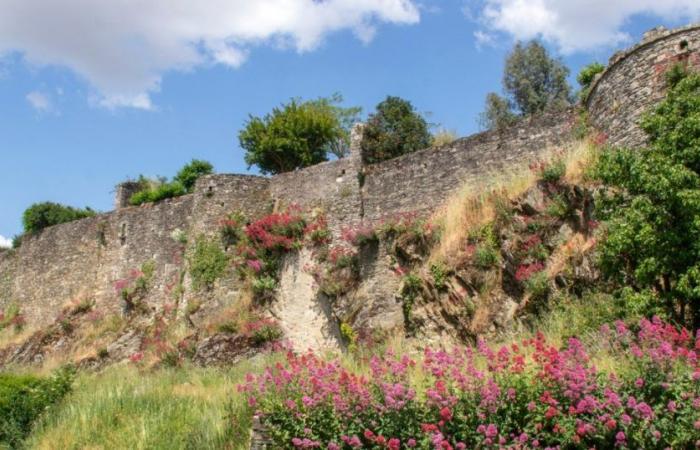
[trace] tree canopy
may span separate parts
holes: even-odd
[[[511,123],[513,119],[519,116],[525,116],[565,106],[571,104],[571,89],[566,79],[570,70],[559,60],[551,57],[545,47],[537,41],[533,40],[526,44],[518,42],[506,58],[502,82],[504,97],[494,93],[488,93],[486,101],[486,108],[479,119],[483,127],[490,129]]]
[[[278,174],[313,165],[327,160],[330,153],[340,157],[346,156],[349,146],[349,130],[360,113],[360,108],[345,108],[338,105],[343,98],[336,94],[332,97],[303,102],[295,98],[262,117],[251,116],[239,134],[240,145],[246,151],[245,160],[249,166],[257,165],[263,174]]]
[[[596,168],[597,177],[613,188],[599,200],[599,209],[602,217],[607,219],[606,236],[600,247],[600,261],[603,272],[610,278],[630,286],[635,307],[645,308],[660,304],[657,299],[673,314],[679,310],[679,320],[685,321],[686,304],[690,309],[695,327],[700,326],[700,114],[700,75],[696,74],[683,79],[670,89],[667,97],[655,110],[644,117],[640,125],[649,136],[650,145],[646,148],[633,150],[625,149],[611,150],[603,153]]]
[[[24,211],[22,219],[24,231],[28,233],[37,232],[47,227],[84,218],[96,215],[95,211],[90,208],[81,209],[52,202],[42,202],[33,204]]]
[[[416,112],[412,104],[408,101],[398,97],[388,96],[385,100],[378,104],[375,113],[371,114],[363,130],[363,136],[361,144],[364,162],[375,163],[429,147],[432,142],[432,137],[429,132],[427,122],[420,114]]]

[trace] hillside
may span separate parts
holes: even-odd
[[[118,186],[115,211],[56,225],[25,236],[18,248],[0,252],[0,444],[13,448],[393,448],[690,448],[700,442],[698,339],[700,276],[700,123],[699,26],[652,31],[641,44],[614,56],[578,106],[522,119],[506,129],[496,129],[377,163],[367,164],[355,126],[349,157],[270,177],[211,175],[200,177],[190,194],[140,206],[129,206],[128,184]]]

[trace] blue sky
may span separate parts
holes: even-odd
[[[119,8],[85,0],[46,2],[39,0],[0,0],[0,193],[0,241],[21,231],[21,212],[32,203],[46,200],[106,211],[112,208],[113,186],[120,181],[140,174],[169,176],[192,158],[209,159],[219,172],[247,172],[236,136],[249,114],[260,115],[292,97],[313,98],[340,92],[348,105],[360,105],[367,114],[388,94],[407,98],[434,123],[464,135],[478,131],[476,120],[488,91],[499,91],[503,59],[515,40],[538,37],[572,69],[572,80],[581,66],[594,60],[605,62],[611,53],[638,40],[644,30],[660,24],[671,28],[700,18],[700,3],[695,0],[635,1],[459,0],[425,1],[397,0],[260,0],[254,3],[241,0],[162,0],[110,2]]]

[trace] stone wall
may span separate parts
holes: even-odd
[[[448,196],[465,183],[484,179],[506,169],[536,159],[549,149],[571,142],[571,128],[575,119],[573,109],[523,120],[505,130],[484,132],[460,139],[447,146],[417,152],[367,167],[363,191],[364,217],[366,221],[373,222],[398,213],[413,211],[431,211],[441,204]]]
[[[680,62],[700,69],[700,25],[692,25],[674,30],[659,28],[647,32],[642,42],[627,50],[616,53],[611,57],[607,68],[594,82],[586,101],[591,123],[598,129],[608,134],[608,142],[614,145],[631,146],[641,145],[646,141],[645,134],[637,125],[642,114],[647,111],[665,95],[665,72],[673,65]]]
[[[190,242],[200,234],[215,235],[221,218],[238,209],[253,218],[295,203],[306,209],[318,208],[324,211],[336,236],[344,226],[360,223],[371,223],[402,212],[431,212],[464,183],[482,181],[508,169],[536,159],[553,147],[563,146],[571,140],[571,129],[575,119],[575,111],[568,110],[523,120],[505,130],[485,132],[461,139],[441,148],[427,149],[374,165],[362,166],[359,148],[360,128],[353,130],[353,143],[349,157],[272,177],[240,175],[211,175],[199,179],[194,193],[175,199],[134,207],[127,207],[128,189],[117,189],[117,211],[49,228],[34,236],[28,236],[18,250],[0,252],[0,310],[13,302],[19,303],[30,324],[41,325],[51,321],[67,301],[83,298],[93,298],[102,309],[116,311],[122,306],[114,290],[114,283],[146,262],[155,261],[155,274],[146,303],[154,309],[173,301],[173,288],[186,272],[185,246],[172,236],[185,232]],[[664,71],[675,62],[684,61],[699,66],[700,26],[693,26],[673,31],[655,30],[640,45],[615,57],[606,71],[595,81],[587,101],[592,124],[608,133],[612,143],[634,145],[642,142],[643,136],[636,125],[639,115],[663,95]],[[211,294],[199,299],[213,304],[231,298],[237,289],[234,278],[222,280]],[[200,293],[185,292],[185,302]],[[184,276],[184,288],[189,289],[188,278]]]

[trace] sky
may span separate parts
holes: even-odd
[[[192,158],[207,159],[222,173],[257,173],[246,166],[237,136],[250,114],[260,116],[292,98],[309,99],[341,93],[347,106],[362,106],[365,117],[387,94],[407,98],[437,128],[450,129],[462,136],[478,131],[477,119],[488,91],[499,92],[504,59],[516,40],[539,39],[571,69],[571,84],[580,68],[593,61],[606,62],[611,53],[639,41],[643,32],[659,24],[671,28],[700,20],[700,2],[696,0],[261,0],[113,0],[105,3],[91,0],[0,0],[0,246],[8,245],[11,237],[21,232],[21,213],[34,202],[51,201],[103,211],[112,210],[114,185],[137,175],[171,176]]]

